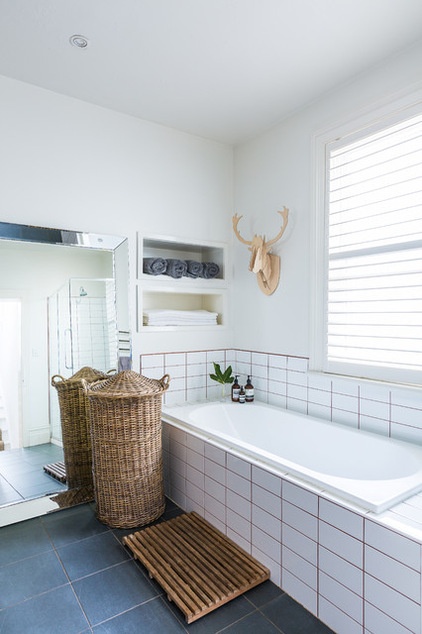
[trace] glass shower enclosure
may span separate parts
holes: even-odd
[[[105,373],[117,367],[118,353],[118,339],[115,284],[115,279],[90,279],[72,278],[48,299],[49,341],[49,376],[60,375],[65,379],[70,377],[83,367],[88,366]],[[51,431],[52,441],[61,441],[61,430],[59,406],[56,389],[50,385],[49,399]]]

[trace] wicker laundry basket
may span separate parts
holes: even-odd
[[[159,380],[147,378],[131,370],[118,373],[107,381],[87,386],[87,395],[90,401],[94,486],[97,516],[100,521],[114,528],[131,528],[144,525],[157,519],[164,511],[165,504],[162,459],[161,426],[161,415],[162,395],[169,385],[169,375],[165,375]]]
[[[54,375],[51,380],[51,384],[56,388],[58,394],[62,433],[63,449],[67,483],[69,488],[93,486],[92,467],[92,456],[91,445],[89,401],[86,395],[85,382],[91,383],[95,381],[101,381],[110,378],[110,375],[89,367],[83,367],[67,380],[59,375]]]

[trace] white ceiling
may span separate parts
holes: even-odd
[[[238,143],[274,125],[291,112],[352,77],[422,38],[422,0],[0,0],[0,74],[105,107],[202,136],[230,143]],[[69,45],[69,36],[81,33],[91,41],[87,49],[78,49]]]

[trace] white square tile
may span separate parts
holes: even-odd
[[[226,534],[226,530],[225,519],[224,521],[215,515],[208,509],[206,504],[204,517],[210,524],[219,530],[224,534]]]
[[[302,388],[302,391],[299,393],[303,393],[303,388],[307,388],[307,374],[287,370],[288,394],[294,396],[294,388]]]
[[[171,368],[180,367],[184,369],[186,362],[186,357],[185,353],[168,353],[164,354],[165,366],[168,371]]]
[[[225,504],[226,496],[226,490],[224,486],[213,479],[205,475],[204,486],[205,492],[210,496],[216,499],[221,503]]]
[[[150,355],[141,355],[141,364],[142,372],[146,371],[153,368],[159,368],[164,370],[164,354],[152,354]]]
[[[359,404],[357,396],[353,396],[340,393],[333,392],[332,397],[332,405],[334,409],[345,411],[357,414],[359,410]]]
[[[283,522],[302,533],[311,539],[317,542],[318,530],[318,521],[316,517],[304,511],[288,502],[283,499],[282,508],[282,516]]]
[[[365,575],[365,599],[380,610],[406,627],[414,634],[420,634],[421,629],[421,610],[420,605],[412,601],[369,575]]]
[[[202,491],[204,491],[204,474],[193,467],[187,463],[186,468],[186,481],[193,484]]]
[[[318,558],[317,554],[318,550],[317,543],[286,524],[282,524],[282,543],[291,550],[295,552],[315,566],[317,565]]]
[[[281,521],[272,515],[271,515],[256,505],[252,504],[252,524],[260,529],[266,533],[279,542],[281,542]]]
[[[352,537],[340,530],[324,522],[320,521],[319,533],[320,545],[343,558],[359,568],[363,568],[363,546],[362,542]]]
[[[331,407],[327,407],[322,405],[315,404],[308,400],[308,407],[307,412],[308,416],[310,416],[327,421],[331,421],[332,410],[331,412]]]
[[[227,507],[231,509],[244,518],[249,522],[251,522],[252,514],[252,508],[250,500],[247,499],[239,495],[228,489],[227,488],[226,495],[226,503]]]
[[[226,530],[226,534],[228,538],[229,538],[239,546],[245,550],[246,552],[251,553],[251,544],[250,539],[246,539],[240,535],[235,531],[229,527],[227,527]]]
[[[226,521],[227,529],[231,529],[250,543],[251,539],[251,526],[250,522],[243,517],[239,515],[229,508],[226,508]]]
[[[388,420],[390,413],[389,401],[383,402],[370,400],[362,398],[360,400],[360,410],[361,416],[365,416],[382,419],[383,420]]]
[[[268,363],[270,368],[279,368],[286,369],[287,367],[287,357],[283,355],[277,355],[272,354],[268,355]]]
[[[283,546],[282,549],[282,569],[288,571],[300,579],[310,587],[315,590],[317,590],[317,568],[294,552]]]
[[[398,440],[402,440],[408,442],[414,443],[418,445],[422,445],[422,429],[414,427],[407,425],[402,425],[394,423],[391,423],[390,427],[391,429],[391,437]]]
[[[296,357],[288,357],[287,360],[287,366],[288,370],[290,370],[298,372],[307,373],[308,371],[308,359]]]
[[[319,547],[319,567],[321,571],[337,580],[337,581],[351,590],[356,594],[363,597],[363,571],[359,568],[351,564],[341,557],[328,550],[323,547]]]
[[[360,540],[363,540],[363,517],[327,500],[320,498],[319,518],[348,534]]]
[[[361,430],[379,434],[388,437],[390,429],[390,425],[388,421],[361,415],[360,418],[360,428]]]
[[[224,467],[226,463],[226,452],[223,450],[210,444],[211,443],[205,443],[205,454],[206,458]]]
[[[191,508],[190,510],[196,510],[200,507],[202,510],[204,507],[205,497],[203,489],[190,482],[186,479],[186,496],[188,500],[188,498],[196,504],[195,508]]]
[[[300,399],[295,397],[292,397],[289,392],[286,399],[286,406],[288,410],[295,412],[301,413],[307,416],[307,407],[306,392],[306,388],[304,388],[304,395],[303,393],[304,398]]]
[[[256,558],[259,562],[270,570],[270,578],[273,583],[279,587],[281,587],[281,568],[280,563],[273,560],[260,550],[254,545],[252,545],[251,552],[252,556]]]
[[[311,514],[318,516],[318,496],[315,494],[287,481],[283,480],[283,499]]]
[[[280,520],[281,518],[281,497],[274,494],[259,486],[255,484],[252,484],[252,501],[254,504]]]
[[[197,453],[203,457],[204,455],[204,446],[205,444],[203,440],[197,437],[190,434],[187,434],[186,440],[186,444],[187,448]]]
[[[395,588],[403,594],[416,602],[420,602],[421,596],[421,577],[420,573],[389,557],[381,553],[370,546],[365,546],[365,571],[382,582]]]
[[[214,517],[218,519],[224,527],[225,532],[226,514],[226,507],[224,503],[222,503],[215,498],[205,493],[205,507],[206,513],[210,513]]]
[[[286,409],[287,405],[287,401],[285,393],[284,395],[272,393],[268,393],[268,404],[285,409]]]
[[[316,616],[317,614],[317,592],[308,586],[295,576],[288,571],[284,569],[282,571],[282,587],[285,592],[302,605],[310,612]]]
[[[251,499],[251,484],[250,480],[248,480],[228,470],[226,476],[227,488],[231,490],[245,498],[249,500]]]
[[[320,594],[355,621],[361,624],[363,623],[363,599],[341,584],[331,577],[320,571],[319,576],[319,590]]]
[[[404,425],[409,425],[414,427],[421,428],[422,426],[422,413],[421,409],[415,409],[401,406],[397,405],[392,405],[391,410],[391,421]]]
[[[251,356],[253,366],[259,365],[265,367],[266,369],[268,362],[268,355],[264,353],[252,352],[252,358]]]
[[[255,525],[252,525],[252,542],[253,546],[259,549],[274,561],[280,564],[281,562],[281,546],[280,542],[272,537],[267,533],[263,531]]]
[[[365,622],[366,630],[372,634],[409,634],[409,630],[395,620],[394,620],[383,612],[379,610],[368,602],[365,603]]]
[[[319,617],[321,621],[327,625],[335,632],[341,632],[341,634],[362,634],[362,626],[323,597],[319,597]],[[382,633],[385,634],[382,630],[379,630],[378,634]]]
[[[375,522],[369,520],[365,520],[365,539],[366,543],[398,561],[399,561],[419,572],[421,571],[421,548],[420,544]]]
[[[199,351],[197,352],[187,352],[186,355],[186,361],[187,365],[196,364],[203,364],[205,365],[207,362],[207,353],[204,351]],[[205,367],[204,366],[204,371],[205,371]]]
[[[286,370],[285,368],[271,367],[270,367],[268,371],[268,379],[272,382],[282,383],[286,383],[287,379],[287,375]]]
[[[258,485],[279,497],[281,497],[281,491],[282,481],[280,477],[252,464],[252,482]]]
[[[231,454],[227,454],[227,468],[231,471],[249,480],[251,479],[251,464],[240,458]]]
[[[226,484],[226,471],[225,467],[212,461],[205,457],[205,466],[204,468],[206,476],[208,476],[221,484],[225,486]]]

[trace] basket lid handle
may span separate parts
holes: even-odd
[[[54,387],[58,382],[62,382],[65,381],[64,377],[60,376],[62,375],[55,374],[57,375],[53,375],[51,379],[51,383]]]
[[[170,384],[170,376],[169,374],[165,374],[160,380],[160,383],[164,390],[167,390]]]

